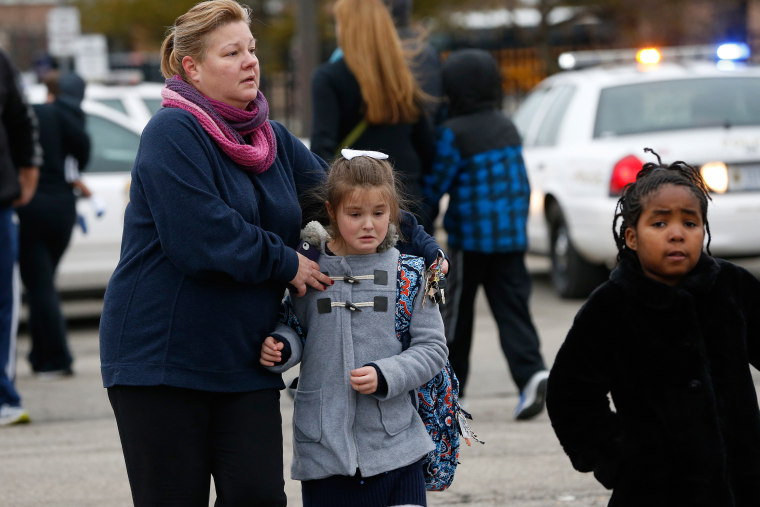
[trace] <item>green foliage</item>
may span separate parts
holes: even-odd
[[[167,27],[171,26],[176,18],[195,4],[196,0],[75,0],[74,5],[80,9],[82,29],[84,33],[104,33],[114,47],[125,49],[133,49],[138,42],[133,39],[140,36],[139,44],[145,47],[158,47],[166,34]]]

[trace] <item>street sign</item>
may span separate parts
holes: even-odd
[[[75,47],[75,71],[87,81],[103,81],[108,77],[109,71],[109,66],[107,46],[107,41],[105,35],[101,34],[87,34],[79,37],[76,42]]]
[[[47,22],[48,51],[52,57],[70,57],[75,55],[76,46],[76,42],[81,34],[80,19],[80,14],[78,9],[74,7],[57,7],[48,11]]]

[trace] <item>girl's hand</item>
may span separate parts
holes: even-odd
[[[362,394],[372,394],[377,390],[378,384],[378,378],[376,369],[372,366],[367,366],[356,369],[350,371],[350,379],[351,387]]]
[[[271,336],[268,336],[262,344],[260,362],[264,366],[273,366],[282,360],[282,355],[281,351],[284,347],[284,344]]]
[[[298,298],[302,296],[306,293],[307,285],[321,291],[325,291],[325,287],[334,283],[328,276],[319,271],[319,266],[316,262],[312,261],[298,252],[299,266],[296,275],[289,283],[296,289]]]

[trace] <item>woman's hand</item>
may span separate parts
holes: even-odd
[[[260,362],[264,366],[273,366],[281,362],[282,358],[282,354],[281,352],[285,345],[271,336],[268,336],[262,344]]]
[[[377,391],[378,385],[378,379],[377,370],[372,366],[367,366],[356,369],[350,371],[350,379],[351,387],[362,394],[371,394]]]
[[[318,264],[299,253],[298,252],[299,266],[296,275],[289,283],[296,289],[298,298],[302,296],[306,293],[307,285],[321,291],[325,290],[325,287],[334,283],[328,276],[320,272]]]

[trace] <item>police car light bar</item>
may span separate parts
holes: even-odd
[[[563,70],[569,70],[615,63],[638,62],[644,64],[653,64],[662,61],[673,61],[689,59],[726,60],[746,60],[749,56],[749,49],[746,44],[728,43],[717,45],[699,45],[666,47],[657,49],[652,48],[642,49],[631,48],[627,49],[597,50],[570,52],[559,54],[558,63]],[[656,58],[657,52],[661,58]]]

